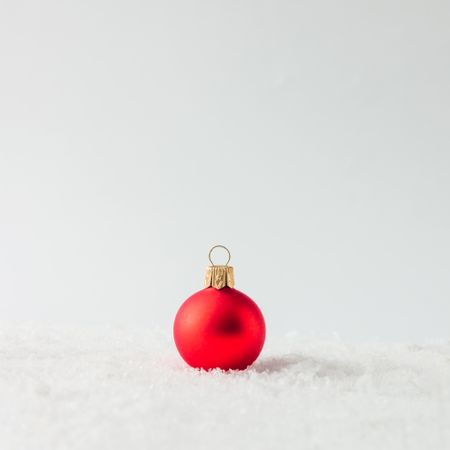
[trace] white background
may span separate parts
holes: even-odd
[[[420,341],[429,338],[449,338],[450,303],[450,5],[444,1],[203,1],[0,1],[0,321],[41,321],[61,324],[120,324],[138,327],[158,326],[169,333],[175,312],[184,298],[201,288],[209,247],[221,242],[232,250],[237,288],[252,296],[264,311],[270,336],[295,330],[301,335],[339,335],[350,340]]]

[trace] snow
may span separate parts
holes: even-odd
[[[159,331],[136,331],[116,328],[80,329],[45,328],[28,325],[0,328],[0,450],[54,450],[77,449],[89,450],[206,449],[384,449],[450,449],[450,342],[437,342],[424,345],[401,344],[393,345],[351,345],[340,340],[305,339],[293,334],[277,339],[268,339],[262,355],[252,368],[241,372],[202,372],[187,367],[179,357],[169,335]]]

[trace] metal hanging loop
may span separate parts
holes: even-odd
[[[225,265],[226,266],[227,266],[231,259],[231,254],[230,252],[225,246],[221,245],[214,245],[210,250],[208,256],[208,258],[212,266],[215,266],[211,258],[212,253],[215,249],[220,248],[224,249],[228,254],[228,259]]]

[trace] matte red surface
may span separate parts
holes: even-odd
[[[197,368],[209,369],[218,368],[226,370],[231,369],[244,369],[253,363],[261,352],[265,338],[265,324],[263,316],[255,302],[243,293],[235,289],[227,287],[219,290],[209,287],[194,294],[183,303],[176,316],[173,329],[175,342],[178,350],[183,359],[191,366]]]

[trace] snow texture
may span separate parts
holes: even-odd
[[[450,342],[441,342],[424,345],[350,345],[339,340],[304,339],[294,335],[268,341],[262,355],[252,368],[241,372],[199,371],[187,367],[179,357],[169,336],[157,331],[141,332],[110,328],[99,330],[64,330],[25,326],[0,328],[0,450],[63,450],[232,449],[384,449],[450,450]]]

